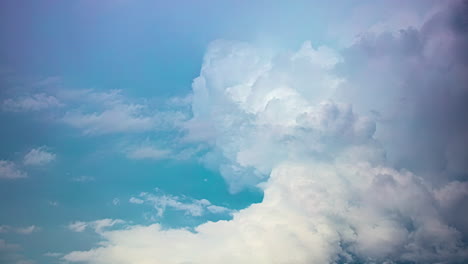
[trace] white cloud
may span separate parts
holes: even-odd
[[[103,232],[104,229],[111,227],[115,225],[123,224],[126,222],[125,221],[118,219],[99,219],[101,220],[92,221],[88,222],[78,221],[73,222],[68,225],[68,229],[74,232],[82,232],[89,228],[93,229],[95,232],[99,233]]]
[[[42,147],[31,149],[24,157],[23,163],[26,165],[35,165],[39,166],[47,164],[55,160],[56,158],[56,154],[47,151],[45,146],[42,146]]]
[[[29,226],[20,228],[16,228],[15,231],[20,234],[27,235],[40,230],[40,228],[34,225]]]
[[[27,174],[19,169],[14,162],[6,160],[0,160],[0,179],[13,179],[26,178]]]
[[[86,228],[88,223],[80,221],[76,221],[76,222],[71,223],[68,225],[68,229],[75,232],[83,232]]]
[[[112,204],[115,206],[119,205],[120,203],[120,199],[119,198],[115,198],[112,200]]]
[[[53,258],[57,258],[63,256],[63,254],[62,253],[52,252],[47,252],[43,254],[44,256]]]
[[[15,98],[16,99],[6,99],[2,105],[4,110],[8,111],[17,112],[21,112],[38,111],[51,108],[62,107],[63,105],[55,96],[49,95],[43,93],[39,93],[33,95]]]
[[[137,102],[123,96],[120,90],[116,90],[105,92],[98,92],[91,90],[66,90],[60,92],[60,96],[69,101],[71,105],[77,105],[66,112],[62,119],[64,123],[81,130],[87,135],[99,135],[117,133],[139,133],[167,128],[168,126],[172,126],[180,119],[185,119],[184,115],[176,111],[154,111],[148,102],[144,100]]]
[[[69,112],[64,116],[63,121],[67,124],[82,130],[86,134],[102,134],[126,132],[139,132],[151,130],[155,127],[155,120],[151,117],[146,116],[139,114],[143,107],[140,105],[117,105],[100,112],[86,114],[78,112]]]
[[[168,208],[175,210],[184,212],[186,215],[197,216],[201,216],[208,212],[215,214],[228,213],[232,213],[232,210],[220,206],[212,205],[211,202],[205,199],[194,199],[190,198],[164,194],[154,194],[143,192],[138,196],[141,198],[131,197],[129,201],[131,203],[137,204],[141,204],[145,203],[150,205],[156,209],[158,217],[161,217]]]
[[[137,198],[133,197],[132,196],[129,200],[130,203],[139,204],[143,204],[144,202],[144,200]]]
[[[465,181],[459,179],[467,167],[462,162],[466,148],[458,147],[456,143],[466,146],[466,81],[466,35],[466,27],[460,24],[454,29],[453,10],[436,16],[418,30],[401,31],[399,37],[384,35],[355,44],[342,58],[326,48],[314,48],[307,42],[297,51],[270,57],[248,44],[222,41],[214,42],[207,51],[200,75],[194,80],[192,102],[193,118],[185,124],[187,139],[210,144],[211,150],[203,159],[206,164],[220,171],[234,192],[259,183],[264,192],[264,201],[234,213],[232,220],[205,223],[195,228],[195,232],[185,229],[162,229],[160,225],[129,225],[123,228],[98,232],[102,239],[100,246],[84,251],[71,252],[62,258],[67,261],[101,264],[116,263],[228,263],[383,263],[462,263],[468,258],[466,214],[458,208],[466,208],[467,194]],[[197,216],[212,205],[207,200],[181,201],[179,197],[143,193],[137,198],[153,205],[161,216],[167,207]]]
[[[333,164],[309,163],[286,163],[275,168],[265,188],[265,196],[263,202],[235,213],[231,221],[208,222],[197,227],[195,233],[183,229],[163,230],[158,224],[147,226],[132,226],[122,229],[101,232],[104,246],[83,252],[75,252],[65,255],[64,259],[71,262],[114,263],[118,261],[125,263],[225,263],[334,263],[338,257],[351,260],[351,254],[365,257],[364,261],[386,262],[397,256],[402,260],[422,262],[465,258],[468,252],[460,246],[460,235],[457,231],[442,223],[431,202],[433,198],[418,178],[409,173],[401,173],[385,167],[373,167],[368,164]],[[411,228],[404,221],[410,221]],[[440,249],[433,253],[433,247]]]

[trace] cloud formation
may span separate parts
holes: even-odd
[[[66,111],[61,119],[62,122],[78,129],[82,130],[85,135],[100,135],[118,133],[139,133],[151,131],[157,129],[163,129],[170,125],[175,120],[185,118],[179,112],[167,112],[155,111],[145,102],[134,102],[124,97],[120,90],[116,90],[105,92],[99,92],[92,90],[74,90],[70,89],[57,91],[59,97],[70,102],[72,106],[79,102],[78,107],[71,107],[71,110]],[[84,102],[87,106],[82,106]]]
[[[56,154],[47,151],[45,146],[41,146],[43,147],[35,148],[31,149],[24,157],[23,162],[26,166],[27,165],[39,166],[47,164],[55,160],[56,158]]]
[[[99,233],[103,231],[105,228],[109,228],[115,225],[122,224],[126,223],[125,222],[125,221],[118,219],[102,219],[93,221],[88,222],[78,221],[73,222],[68,225],[68,229],[74,232],[82,232],[89,228],[93,229],[94,231]]]
[[[468,3],[455,1],[429,18],[417,29],[408,27],[397,33],[388,32],[365,34],[340,54],[326,47],[315,48],[308,41],[297,51],[272,55],[246,43],[219,41],[212,43],[206,53],[200,75],[193,82],[192,110],[193,118],[184,125],[187,141],[201,142],[210,146],[210,152],[203,157],[205,164],[220,171],[234,192],[255,184],[264,190],[264,201],[234,213],[232,220],[205,223],[195,228],[195,233],[185,229],[162,229],[160,225],[130,225],[125,228],[100,231],[101,245],[86,251],[71,252],[62,257],[64,261],[100,264],[117,263],[204,263],[390,263],[403,262],[426,263],[462,263],[468,259],[466,212],[468,188],[466,179],[468,91],[467,66],[468,29],[466,19]],[[173,199],[154,197],[144,194],[131,200],[135,203],[152,201],[157,208],[164,206],[180,207],[195,216],[206,202],[188,206]]]
[[[131,197],[129,200],[130,203],[139,204],[143,204],[145,203],[151,205],[156,211],[158,217],[162,217],[164,213],[167,209],[170,209],[184,212],[184,214],[193,216],[198,217],[203,215],[206,213],[220,214],[221,213],[233,213],[230,209],[224,207],[211,204],[211,202],[205,199],[194,199],[186,197],[182,197],[171,195],[165,194],[161,194],[159,190],[155,190],[158,192],[155,194],[143,192],[138,197]]]
[[[15,163],[11,161],[5,160],[0,160],[0,179],[13,179],[26,178],[27,174],[19,169]]]
[[[55,96],[44,94],[46,93],[39,93],[28,96],[26,96],[15,98],[10,98],[3,101],[2,106],[5,111],[18,112],[25,112],[38,111],[47,109],[60,107],[64,106]]]
[[[159,149],[155,148],[151,146],[142,146],[132,150],[127,153],[127,157],[131,159],[142,159],[159,160],[164,159],[169,157],[171,153],[169,150]]]
[[[28,235],[34,232],[36,232],[40,230],[40,228],[34,225],[23,227],[14,227],[7,225],[0,225],[0,233],[7,233],[12,232],[25,235]]]

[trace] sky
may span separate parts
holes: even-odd
[[[0,2],[0,190],[0,264],[86,263],[91,264],[225,264],[464,263],[468,262],[468,1],[458,0],[243,1],[72,0],[4,0]]]

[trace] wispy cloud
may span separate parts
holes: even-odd
[[[129,200],[130,203],[139,204],[143,204],[145,203],[151,205],[157,212],[157,216],[159,217],[163,216],[166,209],[170,209],[183,212],[187,215],[198,217],[203,215],[208,212],[215,214],[231,214],[233,210],[224,207],[211,204],[211,202],[205,199],[196,199],[165,194],[161,193],[162,192],[156,188],[156,194],[146,193],[148,192],[142,192],[138,197],[131,197]]]
[[[39,93],[31,95],[16,98],[12,98],[4,100],[2,104],[3,110],[7,111],[16,112],[23,112],[38,111],[53,108],[63,107],[64,105],[54,96],[43,93]]]
[[[143,159],[158,160],[165,159],[170,157],[171,153],[169,150],[159,149],[155,148],[151,146],[142,146],[131,150],[127,153],[127,157],[131,159]]]
[[[88,222],[78,221],[73,222],[68,225],[68,229],[74,232],[82,232],[89,228],[93,229],[96,232],[102,232],[104,229],[109,228],[115,225],[118,225],[125,224],[125,221],[118,219],[99,219],[101,220],[92,221]]]
[[[72,181],[77,182],[82,182],[80,183],[89,182],[95,181],[95,178],[90,176],[83,176],[85,175],[77,177],[72,178]]]
[[[0,225],[0,233],[9,233],[11,232],[24,235],[28,235],[34,233],[32,232],[36,232],[40,231],[40,228],[34,225],[23,227],[17,227],[6,225]]]

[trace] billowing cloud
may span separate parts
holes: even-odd
[[[19,169],[14,162],[6,160],[0,160],[0,179],[13,179],[26,178],[27,174]]]
[[[466,249],[462,247],[460,233],[442,222],[432,201],[432,195],[419,178],[407,172],[399,172],[383,167],[373,167],[368,164],[342,163],[285,163],[275,168],[265,186],[265,197],[262,203],[253,205],[235,214],[233,220],[206,223],[197,227],[194,234],[187,230],[164,230],[157,224],[149,226],[134,226],[122,230],[106,231],[101,234],[107,245],[85,252],[74,252],[64,256],[67,261],[81,261],[93,263],[114,263],[118,261],[125,263],[243,263],[332,263],[341,259],[371,261],[381,263],[395,259],[422,262],[450,260],[462,260],[468,256]]]
[[[396,33],[389,32],[364,34],[361,39],[340,53],[325,47],[314,47],[308,41],[297,51],[272,55],[246,43],[218,41],[211,44],[205,56],[200,75],[193,82],[192,110],[193,118],[184,125],[187,140],[210,145],[210,151],[202,158],[205,164],[220,171],[234,193],[247,186],[259,186],[264,192],[264,201],[234,213],[232,220],[203,223],[193,231],[185,229],[164,229],[159,225],[129,225],[124,228],[98,232],[102,239],[101,245],[86,251],[71,252],[62,257],[66,261],[98,264],[119,263],[204,263],[405,263],[462,263],[468,259],[466,212],[467,191],[466,176],[467,125],[468,69],[466,12],[468,4],[458,1],[449,8],[437,13],[417,28],[409,28]],[[199,207],[143,194],[132,202],[153,201],[154,205],[180,207],[194,215]]]
[[[26,165],[36,165],[38,166],[47,164],[55,160],[57,155],[51,152],[47,151],[46,147],[42,146],[44,147],[35,148],[31,149],[24,157],[23,162]]]

